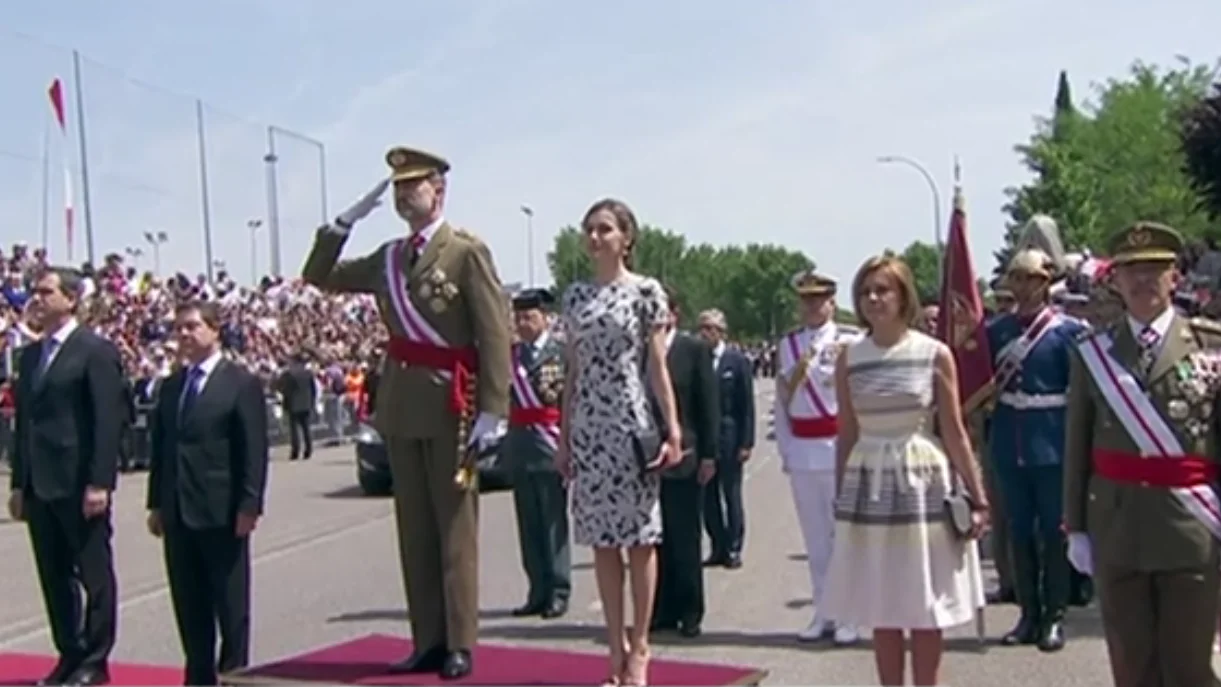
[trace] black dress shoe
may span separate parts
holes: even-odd
[[[448,651],[443,647],[434,647],[423,651],[417,650],[405,659],[391,665],[388,672],[392,674],[410,674],[432,672],[436,672],[442,669],[446,661]]]
[[[703,563],[703,567],[719,567],[724,566],[728,563],[729,556],[726,554],[712,553]]]
[[[691,639],[699,637],[702,633],[701,623],[694,621],[693,621],[679,623],[678,631],[680,635],[685,638]]]
[[[440,677],[445,680],[458,680],[466,677],[473,671],[473,664],[471,653],[467,650],[457,650],[448,653],[444,660],[443,665],[440,670]]]
[[[554,619],[564,616],[568,610],[568,600],[561,598],[553,598],[542,610],[540,615],[544,619]]]
[[[742,559],[740,554],[731,554],[725,559],[724,566],[728,569],[737,569],[741,568],[743,564]]]
[[[1001,644],[1007,646],[1032,645],[1039,642],[1042,629],[1037,614],[1023,612],[1016,626],[1001,638]]]
[[[48,687],[65,684],[76,671],[77,667],[75,663],[61,658],[49,674],[35,684],[39,687]]]
[[[105,685],[110,683],[110,677],[106,668],[90,667],[82,667],[77,670],[65,681],[65,685],[79,686],[100,685]]]
[[[530,601],[525,604],[511,611],[512,617],[526,617],[540,615],[544,611],[547,606],[545,602],[541,601],[536,602]]]
[[[1066,643],[1063,626],[1060,621],[1055,621],[1045,624],[1041,629],[1040,636],[1037,643],[1037,647],[1039,651],[1047,653],[1057,652],[1063,649]]]
[[[661,632],[677,630],[679,628],[679,624],[677,620],[664,618],[656,618],[651,621],[649,629],[653,632]]]

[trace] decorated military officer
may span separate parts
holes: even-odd
[[[792,284],[799,298],[803,326],[787,333],[779,342],[774,415],[776,442],[790,485],[806,550],[815,614],[809,625],[797,635],[800,641],[817,641],[831,634],[836,644],[851,644],[859,639],[859,628],[840,626],[820,611],[824,587],[833,549],[835,522],[834,504],[836,493],[835,471],[838,404],[834,383],[836,361],[842,348],[860,336],[859,330],[834,322],[836,281],[809,269],[794,276]]]
[[[459,679],[470,674],[478,627],[478,567],[477,476],[471,456],[502,438],[509,404],[510,370],[510,337],[507,308],[500,281],[487,246],[477,236],[448,224],[443,215],[450,164],[436,155],[399,146],[386,153],[391,175],[334,220],[319,230],[302,272],[304,280],[326,290],[374,294],[390,337],[386,348],[388,361],[378,387],[374,424],[385,439],[392,473],[401,562],[410,610],[414,654],[390,667],[394,673],[438,672],[445,679]],[[363,257],[339,262],[339,255],[354,225],[374,210],[392,183],[395,211],[407,222],[409,231]]]
[[[1093,577],[1101,609],[1114,683],[1118,687],[1192,687],[1219,684],[1212,668],[1212,642],[1218,618],[1218,539],[1221,535],[1221,507],[1217,495],[1219,437],[1218,404],[1221,391],[1221,325],[1209,320],[1185,317],[1174,310],[1171,297],[1180,278],[1174,264],[1184,242],[1176,231],[1158,223],[1140,222],[1119,233],[1111,242],[1112,282],[1127,309],[1117,322],[1081,337],[1072,360],[1065,459],[1065,521],[1071,565]]]
[[[1048,305],[1048,293],[1056,268],[1051,257],[1039,247],[1017,251],[1007,268],[1006,283],[1015,298],[1015,311],[988,322],[987,333],[994,360],[994,381],[997,393],[989,428],[988,456],[1005,508],[1012,561],[1012,581],[1021,613],[1018,624],[1001,638],[1005,645],[1034,644],[1047,653],[1063,648],[1065,640],[1062,621],[1070,596],[1070,574],[1061,524],[1062,502],[1062,459],[1070,356],[1077,337],[1085,325]]]
[[[501,446],[502,455],[512,467],[515,505],[521,556],[529,587],[526,603],[512,612],[516,616],[540,616],[546,620],[566,614],[571,588],[571,563],[566,486],[556,468],[554,460],[560,433],[560,404],[565,376],[563,348],[551,333],[546,311],[553,302],[551,292],[541,289],[526,289],[513,298],[514,321],[518,339],[513,354],[512,396],[508,432]]]

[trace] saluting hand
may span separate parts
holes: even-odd
[[[373,210],[381,204],[381,198],[390,183],[390,178],[385,178],[379,182],[370,191],[360,198],[351,206],[337,216],[335,223],[345,229],[351,228],[355,223],[369,215]]]

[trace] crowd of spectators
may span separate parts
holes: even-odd
[[[129,265],[121,255],[111,254],[100,265],[82,264],[85,282],[80,311],[81,321],[114,342],[121,352],[125,369],[131,379],[168,375],[177,356],[172,334],[172,319],[176,304],[192,298],[220,302],[223,314],[223,342],[227,355],[245,365],[270,384],[294,355],[303,354],[317,374],[322,390],[339,393],[352,388],[354,377],[363,377],[376,363],[385,334],[372,297],[325,294],[297,279],[266,277],[253,287],[239,286],[224,270],[210,280],[202,274],[192,278],[181,272],[165,278]],[[0,255],[0,328],[5,332],[4,345],[10,351],[38,337],[23,316],[31,281],[46,258],[45,251],[18,244]]]

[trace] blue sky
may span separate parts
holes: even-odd
[[[523,202],[535,208],[535,281],[547,282],[544,255],[558,226],[577,222],[588,205],[605,194],[625,198],[647,222],[684,232],[692,243],[776,242],[804,251],[832,275],[848,279],[864,257],[933,235],[930,192],[915,170],[877,164],[878,155],[903,154],[924,162],[937,179],[948,209],[954,156],[960,156],[977,269],[991,269],[990,251],[1000,240],[1002,189],[1027,177],[1011,147],[1031,133],[1033,117],[1049,111],[1058,70],[1068,69],[1079,101],[1088,97],[1091,83],[1124,73],[1134,58],[1169,64],[1179,53],[1206,62],[1218,56],[1215,27],[1221,24],[1221,2],[1124,0],[828,1],[626,0],[613,5],[561,0],[348,0],[212,0],[206,2],[47,0],[8,8],[0,39],[0,87],[7,96],[0,118],[0,241],[39,241],[42,222],[42,150],[50,117],[44,89],[56,74],[71,82],[71,47],[81,51],[95,242],[99,254],[141,244],[146,229],[168,231],[161,268],[201,271],[204,265],[194,99],[204,100],[215,255],[244,281],[251,273],[251,247],[246,221],[266,216],[263,150],[267,123],[325,142],[331,215],[384,174],[383,152],[392,144],[418,145],[446,155],[453,164],[449,218],[487,238],[505,281],[529,281]],[[280,216],[284,270],[296,272],[323,212],[316,147],[280,136]],[[66,258],[61,206],[63,158],[78,172],[74,111],[69,112],[70,141],[50,136],[50,244],[57,259]],[[404,228],[385,208],[361,225],[348,250],[367,251]],[[268,268],[265,234],[254,253],[261,272]],[[84,256],[83,230],[78,228],[76,259]]]

